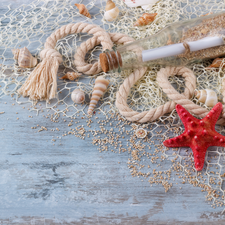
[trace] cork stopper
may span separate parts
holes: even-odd
[[[113,71],[118,70],[120,73],[120,69],[122,66],[122,59],[120,54],[117,50],[117,52],[111,51],[112,52],[108,52],[102,53],[100,55],[100,61],[101,67],[104,72],[109,72],[107,71],[115,70]]]

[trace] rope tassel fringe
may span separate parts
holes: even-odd
[[[42,100],[55,98],[57,94],[57,72],[59,67],[59,63],[57,58],[55,57],[45,57],[42,62],[38,64],[38,65],[32,72],[20,89],[17,92],[25,97],[28,96],[33,100]]]

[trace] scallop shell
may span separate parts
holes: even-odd
[[[157,14],[158,13],[151,13],[153,14],[145,13],[134,23],[134,26],[143,26],[148,24],[154,21],[155,17]]]
[[[13,49],[12,51],[14,55],[14,59],[18,61],[18,63],[19,67],[26,68],[31,68],[36,66],[37,64],[37,58],[33,57],[29,51],[25,46],[24,48],[20,49]]]
[[[119,14],[119,10],[118,8],[112,0],[108,0],[106,4],[106,6],[104,16],[105,20],[109,21],[110,22],[116,19]]]
[[[224,59],[225,58],[217,58],[213,60],[212,64],[208,67],[206,68],[219,68],[221,65]],[[225,66],[224,64],[223,67]]]
[[[144,129],[142,128],[140,128],[136,130],[135,133],[138,139],[139,138],[145,138],[147,135],[147,131]]]
[[[195,92],[195,95],[199,102],[201,102],[205,104],[206,106],[211,107],[212,107],[218,103],[218,98],[216,92],[212,90],[208,89],[203,89],[205,90],[199,90]]]
[[[84,4],[75,4],[75,7],[76,5],[79,10],[79,13],[87,17],[91,18],[91,16],[88,10]]]
[[[93,112],[93,110],[97,104],[101,96],[103,95],[107,88],[109,83],[109,80],[106,80],[103,76],[99,76],[99,78],[98,76],[95,82],[94,89],[95,90],[93,90],[91,99],[90,104],[88,110],[88,114],[92,114]]]
[[[81,90],[79,89],[75,89],[71,94],[71,98],[74,103],[80,103],[84,102],[85,98],[85,93]]]
[[[64,76],[59,79],[66,79],[71,80],[71,81],[76,79],[77,78],[81,75],[83,75],[81,73],[71,72],[67,72]]]

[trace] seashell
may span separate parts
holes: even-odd
[[[110,21],[110,22],[116,19],[119,14],[119,10],[118,8],[112,0],[108,0],[106,4],[104,16],[105,20]]]
[[[97,104],[101,96],[103,95],[107,88],[109,83],[109,80],[106,80],[103,76],[99,76],[99,78],[98,76],[95,82],[94,89],[95,90],[93,90],[91,99],[90,104],[88,110],[88,114],[92,114],[93,110]]]
[[[208,89],[203,89],[205,90],[200,90],[195,92],[195,95],[199,102],[201,102],[205,104],[206,106],[211,107],[212,107],[218,103],[218,100],[216,92],[212,90]]]
[[[136,130],[135,133],[138,139],[139,138],[145,138],[147,135],[147,131],[144,129],[142,128],[140,128]]]
[[[71,94],[71,98],[74,103],[80,103],[84,102],[85,98],[85,93],[81,90],[79,89],[75,89]]]
[[[81,73],[71,72],[67,72],[64,76],[59,79],[66,79],[71,80],[71,81],[76,79],[77,78],[81,75],[83,75]]]
[[[36,66],[37,64],[37,58],[33,57],[29,51],[25,46],[24,48],[20,49],[13,49],[12,51],[14,55],[14,59],[18,61],[18,63],[19,67],[26,68],[31,68]]]
[[[129,7],[135,7],[140,6],[144,9],[148,9],[149,10],[155,3],[159,1],[160,0],[135,0],[137,1],[131,0],[123,0],[125,4]]]
[[[79,10],[79,13],[87,17],[91,18],[91,16],[88,10],[84,4],[75,4],[75,7],[76,5]]]
[[[154,21],[155,17],[157,14],[158,13],[151,13],[153,14],[145,13],[134,23],[134,26],[141,26],[146,25]]]
[[[225,58],[217,58],[215,59],[214,59],[211,65],[205,68],[208,68],[206,69],[211,68],[219,68],[221,65],[224,59]],[[225,65],[224,63],[223,68]]]

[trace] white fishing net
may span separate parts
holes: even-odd
[[[225,2],[216,0],[161,0],[149,11],[158,14],[154,22],[144,27],[134,27],[133,23],[145,12],[141,7],[135,8],[129,8],[120,0],[114,1],[120,10],[120,16],[113,22],[108,22],[103,19],[105,4],[103,0],[82,1],[87,7],[93,19],[90,19],[79,14],[78,10],[70,0],[52,1],[40,0],[13,10],[9,7],[3,7],[4,11],[0,19],[0,99],[4,99],[5,95],[10,95],[19,104],[37,112],[42,112],[54,121],[67,117],[72,119],[63,135],[71,134],[81,138],[91,138],[94,145],[98,146],[99,151],[110,151],[122,154],[128,154],[128,163],[132,176],[138,176],[142,180],[149,181],[150,185],[162,184],[167,192],[175,184],[179,185],[189,183],[206,191],[206,196],[213,206],[224,206],[225,174],[225,152],[223,147],[210,147],[206,154],[205,165],[202,171],[198,172],[194,169],[192,152],[190,148],[166,148],[161,144],[167,138],[176,136],[184,131],[182,123],[174,110],[171,114],[162,116],[158,121],[146,124],[133,124],[127,121],[118,114],[114,103],[117,90],[124,80],[132,71],[104,74],[110,81],[109,88],[97,106],[95,115],[91,118],[87,118],[87,109],[96,76],[89,76],[83,75],[78,79],[71,81],[58,79],[58,98],[47,102],[33,102],[26,98],[17,95],[17,91],[33,69],[20,69],[14,60],[11,49],[26,47],[40,60],[38,53],[43,49],[46,38],[57,29],[68,23],[85,22],[97,24],[109,32],[116,32],[128,34],[135,39],[140,39],[156,33],[170,23],[180,20],[185,20],[203,15],[210,12],[217,12],[225,9]],[[146,72],[142,79],[138,81],[132,89],[128,99],[129,106],[136,110],[148,110],[165,103],[168,99],[156,82],[156,75],[160,68],[156,65]],[[208,61],[203,64],[195,64],[190,67],[197,77],[197,89],[203,89],[207,88],[215,90],[222,103],[221,86],[224,73],[223,69],[205,70],[212,61]],[[75,34],[58,41],[56,49],[63,55],[63,63],[60,67],[58,74],[60,78],[68,71],[77,71],[73,63],[73,56],[80,44],[91,37],[85,34]],[[70,95],[75,88],[81,88],[86,94],[86,100],[82,105],[72,103]],[[101,51],[101,46],[97,46],[88,53],[86,60],[90,63],[96,62]],[[180,77],[175,76],[169,80],[180,93],[184,88],[184,80]],[[135,130],[141,127],[148,131],[146,139],[138,139],[135,134]],[[225,135],[223,126],[218,126],[217,131]],[[193,101],[197,104],[205,105],[199,102],[194,97]],[[91,127],[93,122],[95,129]],[[43,126],[40,130],[44,130]]]

